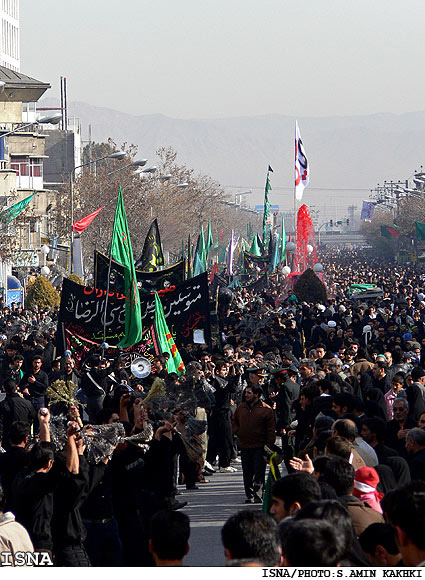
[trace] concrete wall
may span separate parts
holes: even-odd
[[[15,171],[8,169],[0,169],[0,196],[9,196],[16,188],[16,175]]]
[[[28,155],[41,157],[45,155],[45,139],[44,135],[38,135],[31,133],[23,133],[21,134],[16,134],[8,136],[8,148],[9,156],[12,152],[15,155],[29,156]]]
[[[45,153],[48,157],[44,162],[44,182],[54,184],[66,182],[69,180],[69,176],[74,167],[80,164],[80,147],[81,141],[80,134],[69,131],[55,130],[50,131],[45,131],[46,136]]]
[[[0,128],[7,130],[11,130],[14,128],[12,126],[8,126],[8,124],[16,124],[22,122],[22,102],[13,102],[0,99]]]

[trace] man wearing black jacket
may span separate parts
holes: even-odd
[[[32,404],[36,412],[41,408],[46,406],[46,391],[49,385],[49,381],[48,376],[45,372],[41,370],[42,362],[42,358],[40,354],[35,354],[32,359],[32,371],[27,372],[22,379],[20,386],[22,391],[27,397]]]
[[[30,424],[26,422],[16,421],[11,426],[9,433],[9,438],[11,445],[6,452],[0,454],[0,478],[4,493],[5,499],[5,511],[11,511],[13,492],[13,483],[16,475],[28,465],[29,461],[29,454],[26,449],[30,432]]]
[[[97,355],[92,358],[92,368],[87,371],[82,377],[81,382],[81,387],[87,397],[87,411],[90,423],[96,423],[96,419],[97,415],[102,408],[103,402],[107,392],[107,378],[111,370],[109,361],[105,359],[102,359]]]
[[[210,464],[214,464],[218,453],[219,459],[219,467],[221,472],[233,472],[237,470],[230,465],[233,451],[232,426],[231,419],[230,402],[232,394],[236,392],[237,388],[237,383],[240,377],[235,375],[228,378],[229,370],[228,362],[219,360],[216,364],[215,373],[215,377],[212,385],[214,389],[215,402],[215,406],[209,418],[208,427],[209,439],[208,443],[207,460]]]
[[[22,397],[17,391],[17,386],[15,381],[11,379],[7,379],[3,384],[3,387],[6,393],[6,396],[4,400],[0,402],[0,440],[3,447],[6,448],[10,447],[9,434],[12,424],[17,421],[21,421],[27,423],[32,424],[36,417],[36,414],[33,405],[27,400]]]

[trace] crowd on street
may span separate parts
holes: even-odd
[[[36,553],[38,565],[49,562],[56,566],[181,566],[189,549],[190,523],[179,487],[200,492],[217,473],[228,474],[242,467],[245,498],[222,528],[223,549],[229,566],[425,566],[425,270],[411,265],[398,265],[367,258],[360,250],[334,249],[321,254],[328,299],[325,303],[299,301],[281,275],[270,277],[264,289],[231,288],[210,297],[217,310],[217,332],[211,344],[177,345],[185,366],[185,374],[167,373],[167,353],[160,353],[152,361],[152,372],[145,378],[134,377],[119,351],[105,358],[99,348],[77,366],[72,350],[57,358],[57,309],[30,310],[19,304],[0,306],[0,382],[3,398],[0,404],[0,553]],[[379,291],[353,295],[352,284],[369,284]]]

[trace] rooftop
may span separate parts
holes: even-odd
[[[0,80],[6,83],[4,92],[0,94],[0,101],[37,102],[45,91],[51,87],[50,83],[45,83],[37,80],[22,73],[14,71],[3,66],[0,66]]]

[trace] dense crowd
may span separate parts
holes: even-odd
[[[5,396],[0,403],[0,435],[3,452],[0,456],[0,543],[2,552],[37,552],[59,566],[122,566],[181,565],[188,548],[190,525],[178,486],[194,491],[217,473],[233,473],[241,463],[246,504],[259,504],[235,512],[222,529],[223,546],[229,565],[294,566],[424,566],[425,546],[422,531],[425,519],[425,274],[418,268],[369,261],[359,252],[337,249],[322,256],[328,295],[326,304],[299,302],[286,283],[272,277],[263,290],[219,289],[217,303],[217,335],[210,344],[178,346],[187,371],[181,376],[167,372],[167,353],[154,357],[151,375],[142,379],[133,377],[118,348],[114,356],[106,357],[95,351],[77,368],[72,351],[56,359],[56,311],[27,310],[18,305],[0,309],[1,386]],[[383,290],[368,298],[351,295],[351,284],[372,284]],[[272,466],[265,486],[268,461]]]

